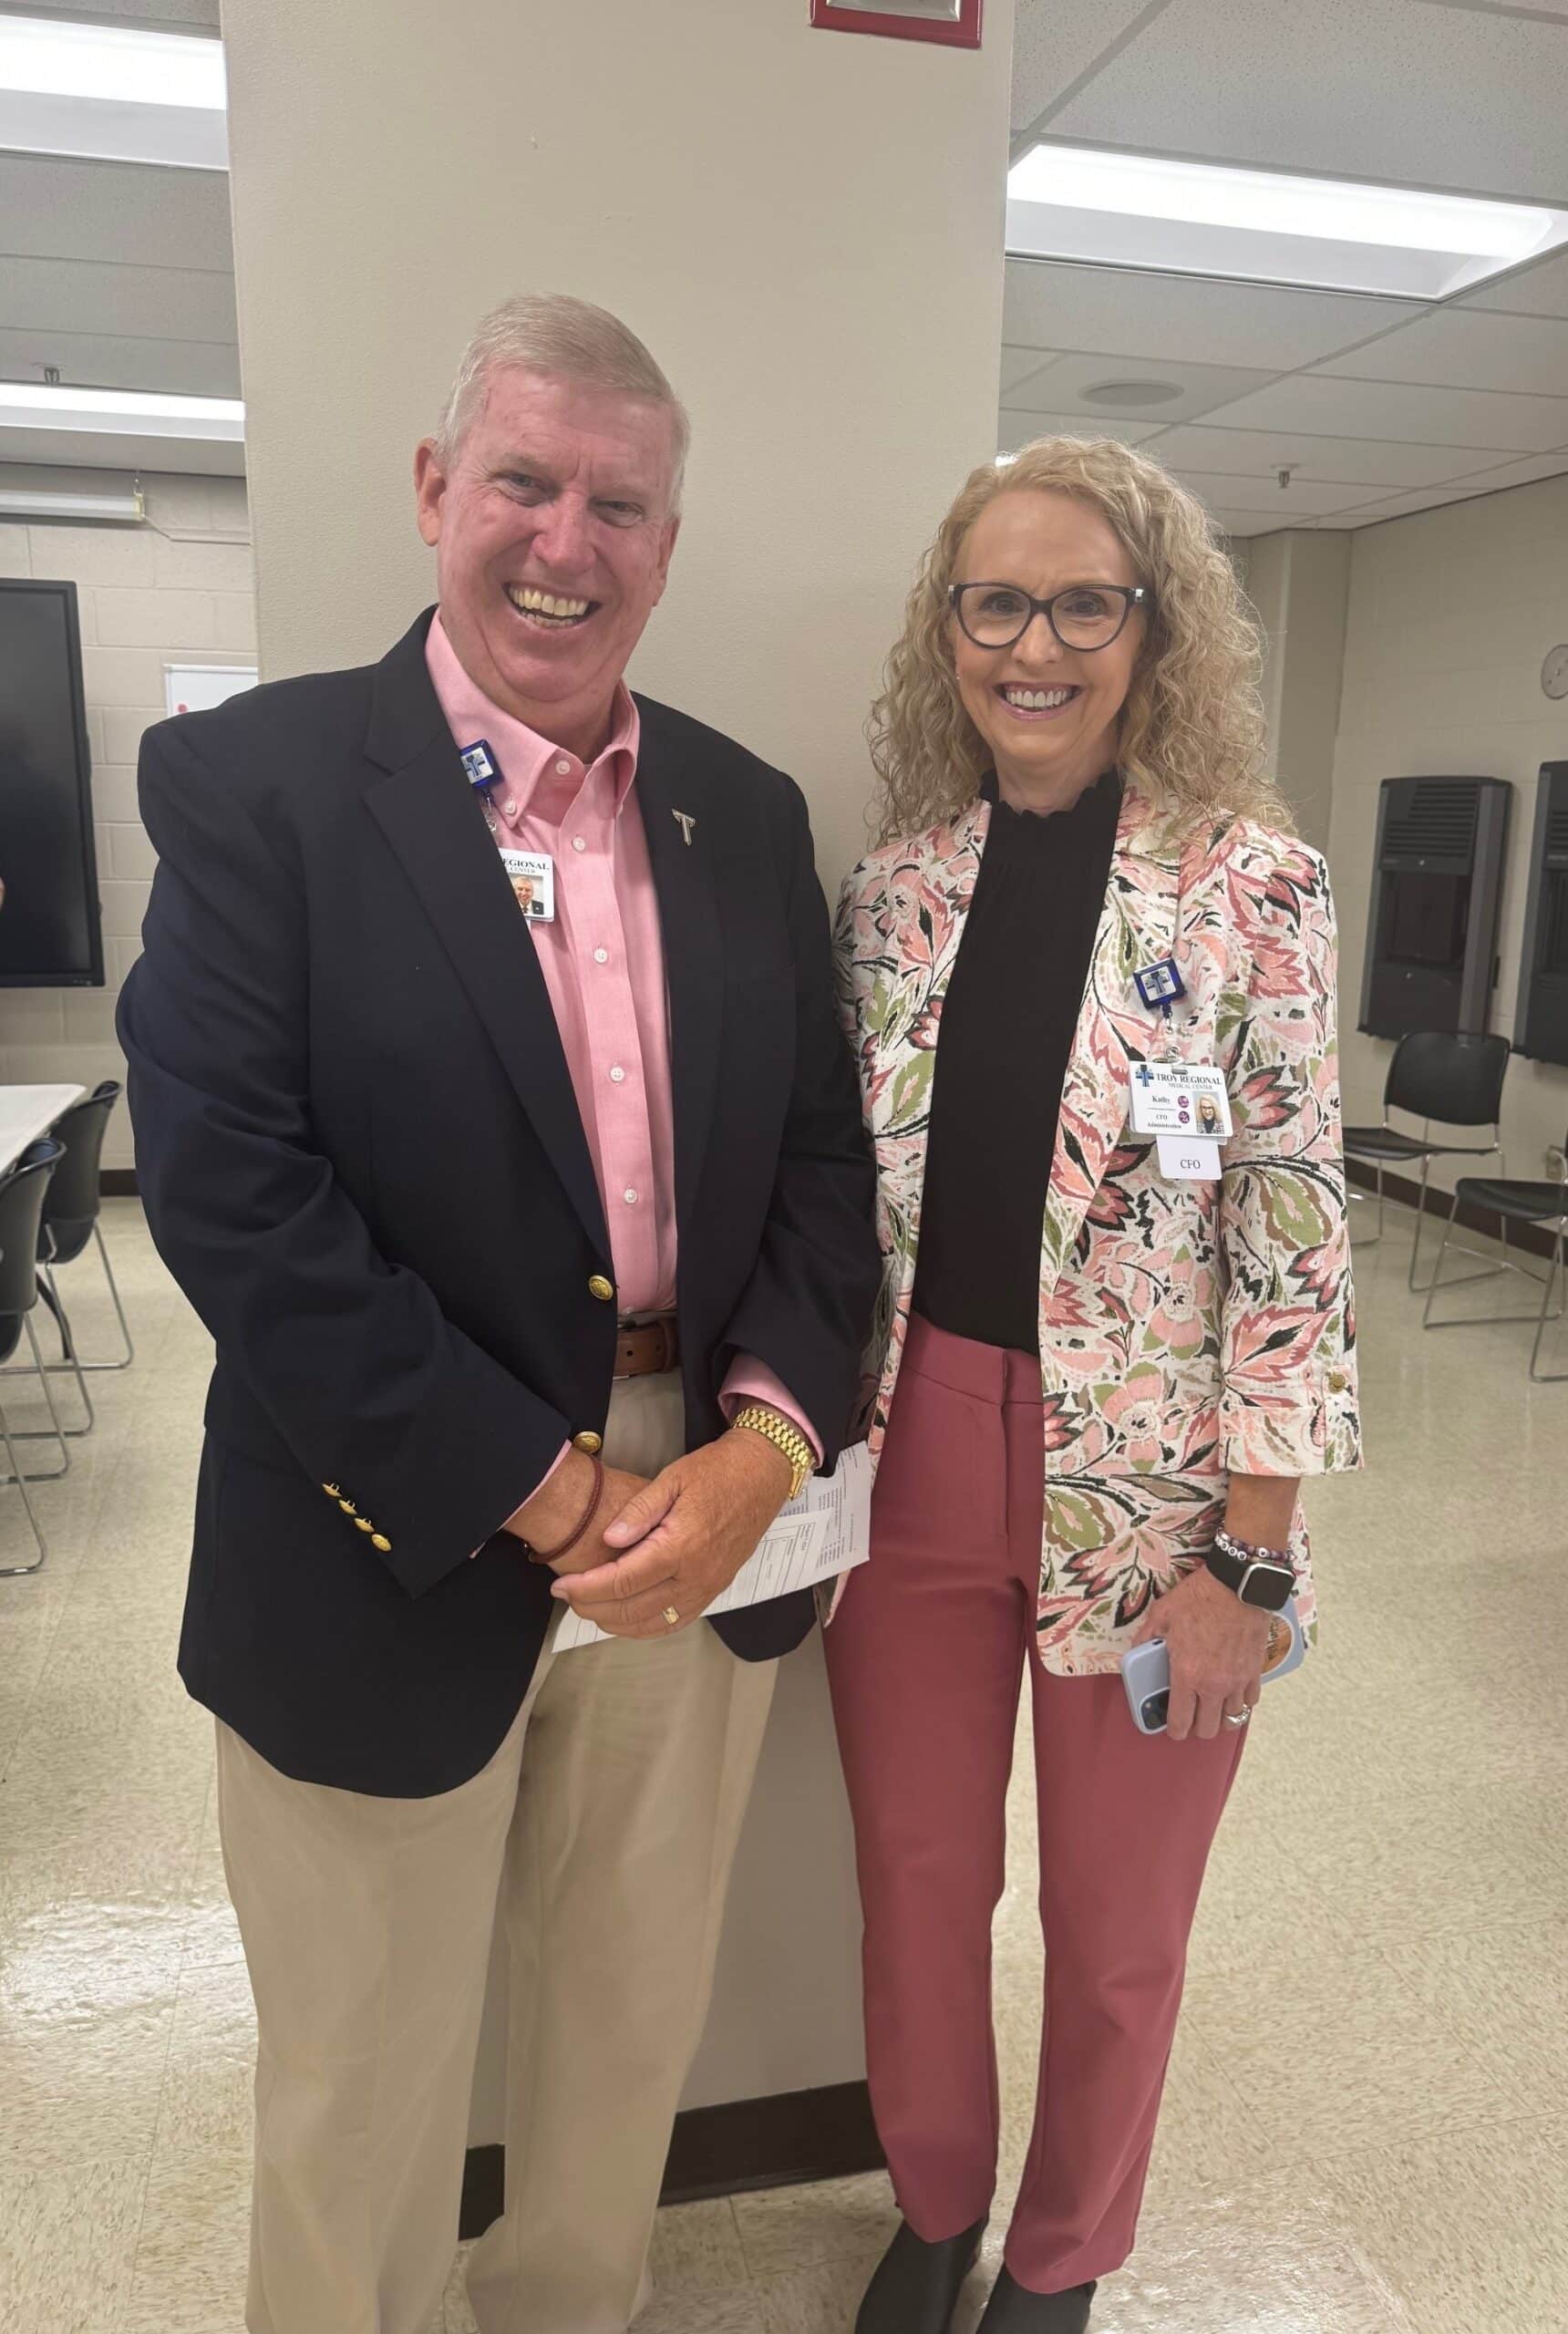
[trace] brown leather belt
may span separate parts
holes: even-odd
[[[679,1344],[676,1317],[668,1314],[643,1322],[619,1324],[614,1377],[623,1379],[665,1372],[678,1366]]]

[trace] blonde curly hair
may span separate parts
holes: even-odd
[[[1125,780],[1179,821],[1216,814],[1243,815],[1288,832],[1295,825],[1285,800],[1264,772],[1265,725],[1258,685],[1263,639],[1218,532],[1201,503],[1156,462],[1115,439],[1054,437],[1030,442],[1006,466],[988,464],[972,472],[923,559],[868,726],[882,842],[912,834],[959,812],[973,800],[992,759],[959,695],[952,642],[949,591],[964,540],[985,507],[1001,494],[1038,489],[1066,493],[1099,510],[1128,551],[1139,578],[1153,590],[1153,607],[1121,717],[1118,758]]]

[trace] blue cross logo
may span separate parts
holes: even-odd
[[[1143,1062],[1134,1074],[1137,1081],[1141,1087],[1148,1088],[1153,1081],[1152,1073],[1148,1064]]]

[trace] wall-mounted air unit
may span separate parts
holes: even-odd
[[[1542,1060],[1568,1065],[1568,761],[1543,763],[1540,771],[1513,1045],[1515,1052]]]
[[[1470,776],[1388,779],[1381,782],[1371,914],[1358,1025],[1367,1034],[1393,1038],[1418,1030],[1483,1032],[1489,1028],[1491,993],[1497,975],[1497,937],[1511,784],[1504,780]]]

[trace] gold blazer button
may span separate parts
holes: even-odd
[[[573,1447],[579,1451],[591,1457],[598,1455],[603,1451],[603,1438],[595,1431],[584,1430],[572,1437]]]
[[[326,1495],[335,1498],[341,1497],[340,1487],[331,1482],[324,1482],[322,1487]]]
[[[357,1528],[366,1533],[373,1533],[375,1528],[371,1521],[356,1515],[354,1519]]]
[[[353,1517],[356,1512],[355,1503],[346,1499],[340,1498],[338,1503],[343,1513]]]
[[[597,1300],[604,1302],[612,1301],[616,1294],[613,1283],[603,1275],[597,1274],[589,1278],[588,1286],[590,1295]]]
[[[372,1544],[378,1552],[387,1553],[390,1551],[392,1543],[382,1534],[374,1534],[372,1540]]]

